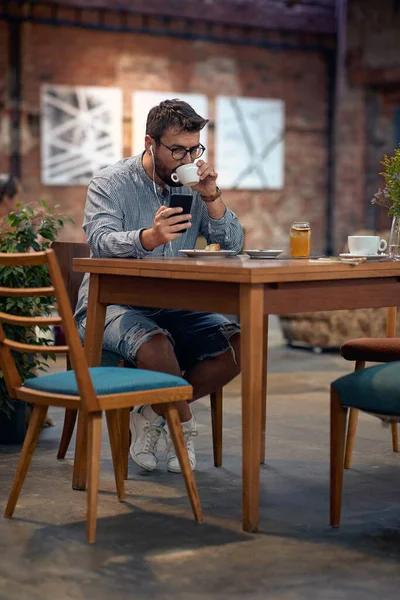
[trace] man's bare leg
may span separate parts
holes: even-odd
[[[206,396],[214,392],[228,383],[240,373],[240,334],[236,332],[229,340],[232,347],[233,351],[229,350],[215,357],[198,362],[192,369],[185,374],[185,378],[194,388],[193,401]]]
[[[143,369],[166,373],[180,377],[183,376],[175,355],[173,346],[167,337],[163,334],[157,334],[152,338],[141,346],[137,353],[136,361],[138,369]],[[191,412],[186,402],[178,402],[177,405],[181,421],[185,422],[191,419]],[[163,415],[163,406],[157,404],[151,406],[156,414]]]
[[[236,333],[229,340],[234,352],[229,350],[213,358],[198,362],[184,377],[194,387],[193,400],[206,396],[226,384],[240,373],[240,334]],[[152,339],[141,346],[137,354],[137,368],[152,370],[167,373],[181,377],[182,374],[171,343],[165,335],[157,334]],[[188,403],[180,402],[177,405],[182,422],[190,421],[191,413]],[[152,409],[158,414],[163,414],[162,405],[153,405]]]

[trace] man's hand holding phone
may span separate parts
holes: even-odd
[[[167,244],[171,241],[177,239],[185,231],[191,227],[191,214],[182,214],[184,208],[180,207],[171,207],[161,206],[158,210],[154,219],[153,226],[149,229],[143,230],[141,234],[141,242],[144,249],[150,251],[161,245]]]

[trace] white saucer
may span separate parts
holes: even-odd
[[[382,253],[371,255],[358,254],[346,253],[343,253],[339,254],[340,259],[341,258],[366,258],[366,260],[377,260],[388,257],[388,255],[384,253]]]
[[[251,257],[249,258],[262,259],[270,259],[278,257],[283,251],[284,250],[264,249],[246,250],[245,248],[244,253]]]
[[[204,258],[219,257],[219,258],[236,256],[237,253],[235,251],[231,250],[209,251],[197,249],[183,249],[178,252],[188,257],[200,257]]]

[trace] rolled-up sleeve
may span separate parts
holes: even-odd
[[[141,229],[130,231],[124,231],[124,214],[118,196],[118,186],[111,187],[108,180],[96,176],[91,182],[88,189],[84,215],[83,226],[93,257],[111,258],[115,257],[124,258],[141,258],[150,253],[143,248],[140,239]]]
[[[202,215],[200,231],[206,239],[208,244],[215,243],[219,243],[222,250],[232,250],[236,252],[240,252],[243,246],[244,236],[243,229],[235,213],[227,208],[223,217],[217,220],[211,218],[208,212],[206,204],[203,201]]]

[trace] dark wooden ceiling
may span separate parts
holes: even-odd
[[[99,9],[115,11],[125,11],[149,16],[182,17],[188,19],[199,19],[227,25],[259,27],[271,30],[290,31],[297,31],[321,34],[333,34],[336,30],[335,0],[47,0],[52,3],[67,6],[73,6],[88,9]]]

